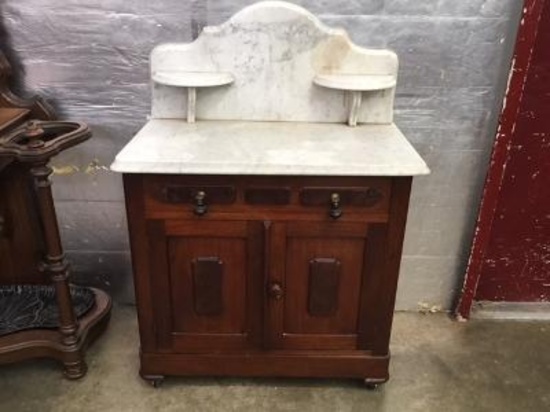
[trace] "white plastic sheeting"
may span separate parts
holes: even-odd
[[[448,308],[460,284],[490,147],[508,72],[509,62],[522,2],[517,0],[295,0],[320,16],[327,24],[346,28],[355,42],[365,47],[394,49],[400,56],[400,76],[396,104],[396,122],[426,159],[433,172],[430,177],[417,179],[414,187],[398,301],[399,309],[412,309],[426,305]],[[120,177],[105,170],[118,151],[144,123],[150,107],[148,55],[157,43],[191,41],[205,24],[219,24],[252,0],[0,0],[1,24],[7,35],[2,45],[25,71],[18,81],[19,88],[40,93],[54,103],[62,117],[88,121],[94,132],[93,140],[58,157],[55,190],[63,234],[78,279],[108,288],[121,300],[132,300],[132,291],[123,199]]]

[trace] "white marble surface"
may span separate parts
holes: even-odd
[[[113,170],[126,173],[370,176],[409,176],[429,173],[427,166],[392,122],[394,93],[397,74],[397,56],[388,50],[366,50],[352,44],[345,31],[326,27],[313,15],[299,6],[278,1],[256,3],[242,10],[221,26],[206,28],[195,42],[188,44],[167,44],[156,47],[150,57],[153,83],[152,119],[119,154],[112,166]],[[225,79],[234,79],[233,84],[195,90],[200,84],[221,81],[217,73]],[[189,86],[188,93],[171,86]],[[360,124],[357,128],[346,127],[346,121],[353,125]]]
[[[353,128],[338,124],[314,123],[220,121],[206,121],[190,124],[183,120],[152,119],[145,126],[118,155],[111,167],[114,171],[128,173],[206,174],[292,175],[373,176],[407,176],[429,174],[428,167],[395,125],[363,125]]]
[[[315,84],[313,79],[319,74],[388,76],[397,79],[398,59],[393,52],[386,50],[369,50],[354,45],[345,31],[325,26],[317,17],[297,5],[278,1],[266,1],[244,8],[223,25],[206,28],[192,44],[166,44],[155,47],[151,56],[151,74],[153,79],[163,72],[190,72],[231,73],[236,81],[228,86],[197,90],[196,120],[236,120],[346,123],[349,116],[349,101],[344,90],[328,89]],[[393,106],[395,89],[394,85],[386,89],[363,93],[361,106],[357,115],[359,123],[391,124],[393,119]],[[152,118],[185,118],[187,111],[187,97],[184,90],[153,82]]]
[[[229,73],[190,72],[172,71],[166,71],[164,72],[160,71],[153,74],[153,80],[154,82],[165,85],[179,87],[213,87],[227,85],[234,82],[234,77]]]
[[[333,89],[352,91],[372,91],[390,89],[396,87],[396,80],[393,76],[377,75],[349,75],[327,74],[318,74],[313,81],[317,85]]]

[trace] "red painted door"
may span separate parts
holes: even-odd
[[[519,30],[509,87],[493,152],[464,289],[458,309],[460,315],[468,317],[472,300],[524,302],[550,301],[550,0],[527,0],[523,19]]]

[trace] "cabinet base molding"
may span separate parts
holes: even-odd
[[[382,384],[389,379],[388,368],[390,356],[367,356],[355,354],[343,355],[311,354],[312,355],[280,353],[275,352],[267,352],[232,354],[162,354],[140,353],[141,365],[140,375],[144,379],[149,380],[153,377],[175,376],[252,377],[327,378],[356,378],[361,379],[371,384]]]

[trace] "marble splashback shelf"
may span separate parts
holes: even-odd
[[[200,120],[278,121],[365,124],[391,124],[393,119],[393,106],[398,64],[397,56],[389,50],[368,50],[353,44],[344,30],[327,27],[315,16],[299,6],[279,1],[265,1],[246,7],[225,23],[215,27],[206,27],[194,42],[186,44],[166,44],[155,47],[151,56],[151,70],[153,82],[152,119],[184,119],[185,112],[189,122],[194,122],[195,116]],[[181,87],[188,87],[188,93],[182,92]],[[197,96],[197,87],[203,87]]]
[[[319,74],[314,79],[314,83],[321,86],[333,89],[337,89],[351,91],[373,91],[390,89],[396,86],[396,77],[385,75],[364,75],[342,74]]]
[[[194,87],[198,88],[203,87],[211,87],[227,85],[234,82],[234,77],[229,73],[196,72],[181,72],[173,71],[171,72],[161,72],[153,73],[152,77],[155,82],[163,85],[179,87]]]
[[[187,88],[187,121],[194,124],[196,117],[197,88],[214,87],[227,85],[234,82],[234,78],[232,74],[228,73],[201,72],[161,71],[152,74],[152,80],[156,83],[168,86]]]
[[[353,127],[357,126],[360,108],[362,104],[363,92],[393,89],[396,85],[396,77],[388,75],[365,75],[343,74],[319,74],[313,79],[314,83],[320,86],[332,89],[343,90],[348,92],[349,104],[349,115],[348,124]]]

